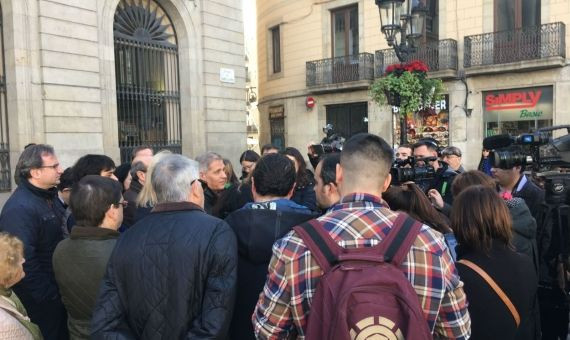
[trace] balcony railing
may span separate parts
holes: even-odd
[[[533,27],[526,27],[518,29],[477,35],[467,36],[464,39],[464,66],[465,68],[498,64],[504,64],[508,63],[540,59],[552,57],[560,57],[565,58],[565,25],[561,22],[556,22]]]
[[[446,39],[444,40],[436,41],[418,46],[416,52],[409,57],[408,60],[421,60],[427,65],[430,72],[446,70],[457,70],[458,61],[457,60],[457,41],[450,39]],[[375,76],[380,77],[384,75],[387,66],[398,63],[400,63],[393,49],[376,50],[375,57]]]
[[[361,54],[319,60],[306,62],[306,83],[307,87],[311,87],[329,85],[357,81],[374,79],[374,56],[370,53],[359,53]]]

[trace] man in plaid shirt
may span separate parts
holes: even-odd
[[[344,248],[367,247],[376,245],[388,234],[397,216],[380,198],[391,182],[390,170],[393,152],[387,143],[380,137],[369,134],[357,134],[346,143],[341,154],[341,162],[337,169],[337,182],[343,198],[329,212],[318,219],[336,242]],[[303,339],[312,300],[318,282],[323,273],[300,237],[293,230],[274,244],[267,280],[252,317],[257,339],[283,339],[292,338]],[[467,339],[470,335],[470,319],[467,309],[467,302],[458,273],[444,241],[443,235],[424,225],[402,265],[402,269],[415,289],[427,323],[435,338]]]

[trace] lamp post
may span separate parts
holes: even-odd
[[[381,30],[384,35],[389,46],[393,48],[399,61],[406,62],[411,55],[416,52],[417,42],[423,35],[425,19],[427,12],[426,2],[430,0],[374,0],[379,9],[381,24]],[[401,135],[400,142],[401,145],[407,143],[407,127],[405,114],[400,113],[400,131]]]

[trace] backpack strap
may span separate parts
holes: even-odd
[[[385,262],[390,262],[396,266],[399,267],[406,257],[417,236],[418,235],[423,224],[412,218],[402,212],[400,212],[395,220],[391,229],[387,236],[382,240],[379,246],[380,254],[383,254]]]
[[[301,238],[321,268],[325,273],[334,267],[338,261],[338,256],[343,252],[343,248],[336,243],[324,228],[322,223],[315,219],[303,223],[293,228],[295,231]]]
[[[490,276],[480,267],[474,263],[468,260],[462,259],[457,262],[468,267],[475,272],[486,281],[486,282],[493,290],[499,297],[508,309],[513,317],[517,327],[520,325],[520,316],[516,308],[506,294]]]

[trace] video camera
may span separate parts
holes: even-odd
[[[484,149],[491,150],[490,159],[491,165],[496,168],[506,169],[510,169],[516,166],[526,167],[531,165],[533,173],[551,170],[558,167],[570,168],[570,125],[563,125],[543,128],[533,133],[519,135],[515,137],[505,134],[495,136],[491,136],[484,139],[483,144]],[[555,139],[551,138],[548,133],[559,129],[566,129],[568,134]],[[511,146],[520,146],[518,149]]]
[[[345,138],[336,132],[335,131],[332,124],[327,124],[323,129],[323,131],[326,135],[319,144],[310,145],[314,152],[319,156],[323,154],[338,152],[341,152],[345,141]]]
[[[545,193],[545,199],[536,218],[538,227],[537,236],[540,264],[540,285],[550,287],[557,287],[566,294],[570,293],[570,148],[570,124],[539,129],[535,133],[524,134],[514,137],[507,135],[502,135],[487,137],[483,142],[483,148],[491,150],[490,159],[492,167],[504,169],[511,169],[516,166],[524,168],[530,168],[534,177],[543,182]],[[565,128],[568,134],[557,138],[550,137],[548,133]]]
[[[404,160],[396,159],[393,164],[391,171],[392,178],[391,185],[399,185],[411,181],[417,183],[435,178],[436,172],[434,168],[428,165],[428,162],[437,160],[437,157],[416,158],[416,157],[411,156]],[[423,161],[426,165],[424,166],[418,166],[418,161]]]

